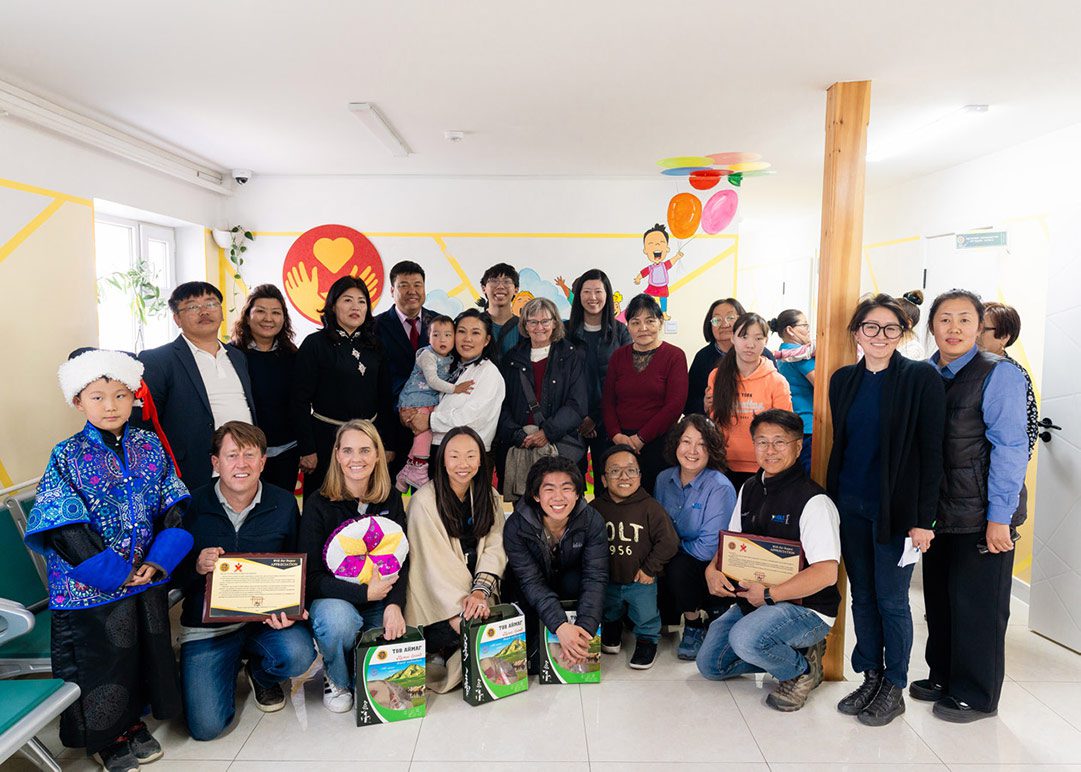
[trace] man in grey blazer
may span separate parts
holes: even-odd
[[[162,427],[173,450],[184,483],[192,490],[209,483],[212,478],[210,458],[211,439],[215,429],[228,421],[254,422],[255,418],[250,381],[245,354],[233,346],[221,343],[217,336],[223,317],[221,293],[214,285],[204,282],[188,282],[177,286],[167,302],[181,333],[172,343],[144,351],[138,356],[145,366],[144,378],[154,400]]]

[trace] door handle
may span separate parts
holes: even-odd
[[[1045,429],[1057,430],[1061,430],[1061,427],[1054,424],[1052,419],[1045,417],[1039,421],[1039,425]]]
[[[1050,431],[1044,431],[1039,433],[1039,438],[1042,442],[1047,443],[1051,441],[1053,436]]]

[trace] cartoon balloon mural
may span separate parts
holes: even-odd
[[[681,193],[674,196],[669,203],[667,217],[670,232],[672,236],[678,239],[687,239],[694,235],[698,228],[702,218],[703,212],[702,204],[698,197],[690,193]]]

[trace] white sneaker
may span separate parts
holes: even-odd
[[[350,711],[353,706],[353,695],[351,691],[347,689],[338,687],[331,683],[328,678],[324,677],[324,687],[323,702],[325,707],[330,711],[336,713],[344,713]]]

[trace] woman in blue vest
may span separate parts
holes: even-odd
[[[914,634],[908,594],[914,563],[899,566],[908,538],[922,552],[930,547],[941,481],[945,394],[941,379],[930,364],[905,358],[897,349],[908,329],[908,317],[895,299],[882,293],[860,302],[848,325],[855,341],[865,353],[860,362],[839,369],[829,381],[829,396],[835,436],[827,474],[827,489],[839,508],[842,551],[851,588],[856,644],[852,657],[853,668],[864,676],[864,683],[838,703],[838,711],[871,726],[884,726],[905,711],[903,695]]]
[[[996,715],[1004,674],[1004,649],[1009,609],[1016,527],[1025,520],[1027,512],[1024,481],[1028,459],[1026,427],[1026,386],[1024,376],[1011,362],[979,351],[977,344],[985,309],[977,294],[956,288],[938,296],[931,306],[928,324],[939,350],[929,360],[938,370],[946,389],[946,422],[944,446],[944,474],[935,527],[935,546],[927,555],[923,571],[924,593],[928,625],[927,659],[930,677],[911,683],[911,697],[934,702],[933,715],[950,722],[968,722]]]

